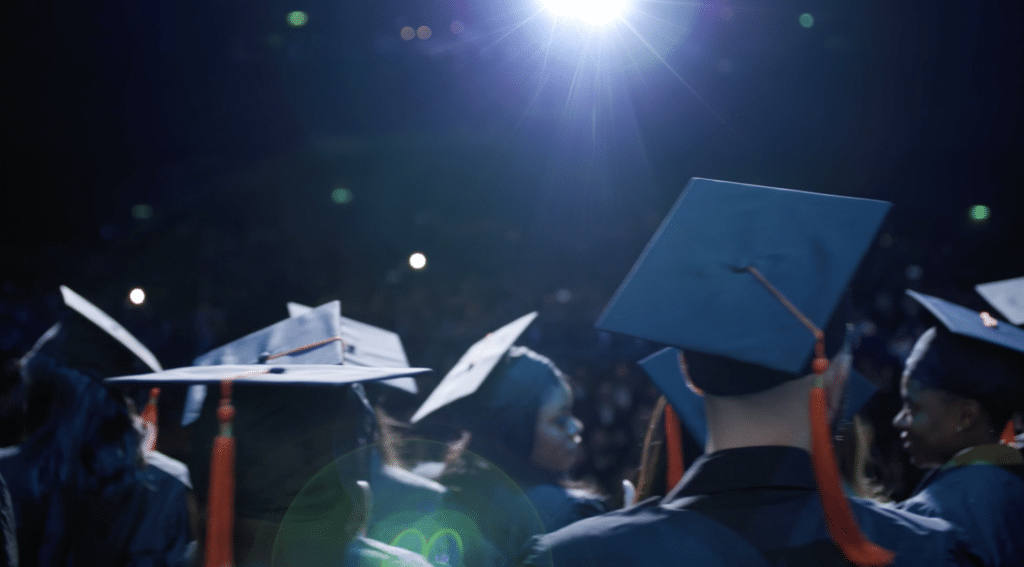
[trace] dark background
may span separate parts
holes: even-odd
[[[8,359],[22,354],[57,316],[60,284],[68,285],[122,321],[169,367],[187,365],[195,355],[285,317],[286,300],[314,304],[341,298],[344,315],[399,332],[413,365],[437,368],[439,378],[475,339],[531,309],[542,313],[524,341],[554,359],[577,383],[578,410],[588,423],[590,456],[581,471],[610,487],[635,458],[637,439],[654,393],[632,363],[655,346],[595,332],[591,325],[686,182],[695,176],[889,200],[896,204],[858,279],[855,300],[863,343],[858,364],[880,386],[889,387],[921,323],[901,292],[908,286],[982,310],[974,284],[1024,275],[1023,187],[1024,5],[1019,2],[711,1],[698,4],[638,3],[628,21],[659,55],[654,57],[622,22],[600,34],[575,24],[552,28],[527,0],[390,0],[364,3],[316,1],[10,2],[1,25],[5,59],[3,271],[0,293],[0,349]],[[402,27],[430,26],[430,39],[402,40]],[[427,269],[415,272],[405,262],[414,250],[427,254]],[[148,293],[144,306],[131,306],[126,295],[136,285]],[[293,9],[307,12],[308,24],[292,28],[285,19]],[[987,220],[973,220],[968,211],[980,203],[990,208]],[[351,202],[334,203],[332,190],[348,188]],[[815,19],[808,29],[799,22],[805,12]]]

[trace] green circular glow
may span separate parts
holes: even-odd
[[[975,205],[970,208],[969,214],[972,220],[977,221],[984,221],[988,219],[990,215],[990,210],[988,206],[982,205]]]
[[[144,220],[152,218],[153,214],[153,209],[150,205],[146,204],[138,204],[133,206],[131,210],[131,214],[135,219]]]
[[[347,204],[351,202],[353,198],[353,195],[350,189],[344,188],[337,188],[332,191],[331,196],[332,201],[337,204]]]
[[[308,16],[305,12],[301,11],[291,11],[287,16],[287,21],[290,26],[295,27],[301,27],[305,25],[308,21]]]
[[[808,13],[805,13],[801,15],[800,14],[799,19],[800,25],[805,28],[811,28],[814,23],[814,19],[812,15]]]

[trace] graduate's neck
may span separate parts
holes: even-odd
[[[812,384],[812,376],[789,381],[764,391],[740,396],[716,396],[705,394],[705,408],[708,426],[707,453],[734,448],[761,446],[785,446],[810,450],[808,397]]]

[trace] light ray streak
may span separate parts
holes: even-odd
[[[738,134],[689,84],[667,61],[632,25],[629,21],[621,17],[620,20],[648,49],[690,92],[707,108],[709,112],[719,120],[729,131],[738,136]]]

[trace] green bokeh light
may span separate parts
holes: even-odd
[[[347,204],[351,202],[353,198],[353,195],[350,189],[344,188],[335,188],[331,193],[331,198],[334,203],[339,204]]]
[[[308,16],[305,12],[301,11],[291,11],[287,16],[287,21],[290,26],[295,27],[301,27],[305,25],[308,21]]]
[[[146,204],[135,204],[131,210],[131,214],[135,219],[144,220],[152,218],[153,214],[153,209],[150,205]]]
[[[805,13],[799,16],[799,22],[801,26],[807,28],[811,28],[814,23],[814,19],[812,15],[808,13]]]
[[[990,208],[984,205],[975,205],[970,208],[969,214],[971,219],[978,222],[984,221],[989,218],[991,213]]]

